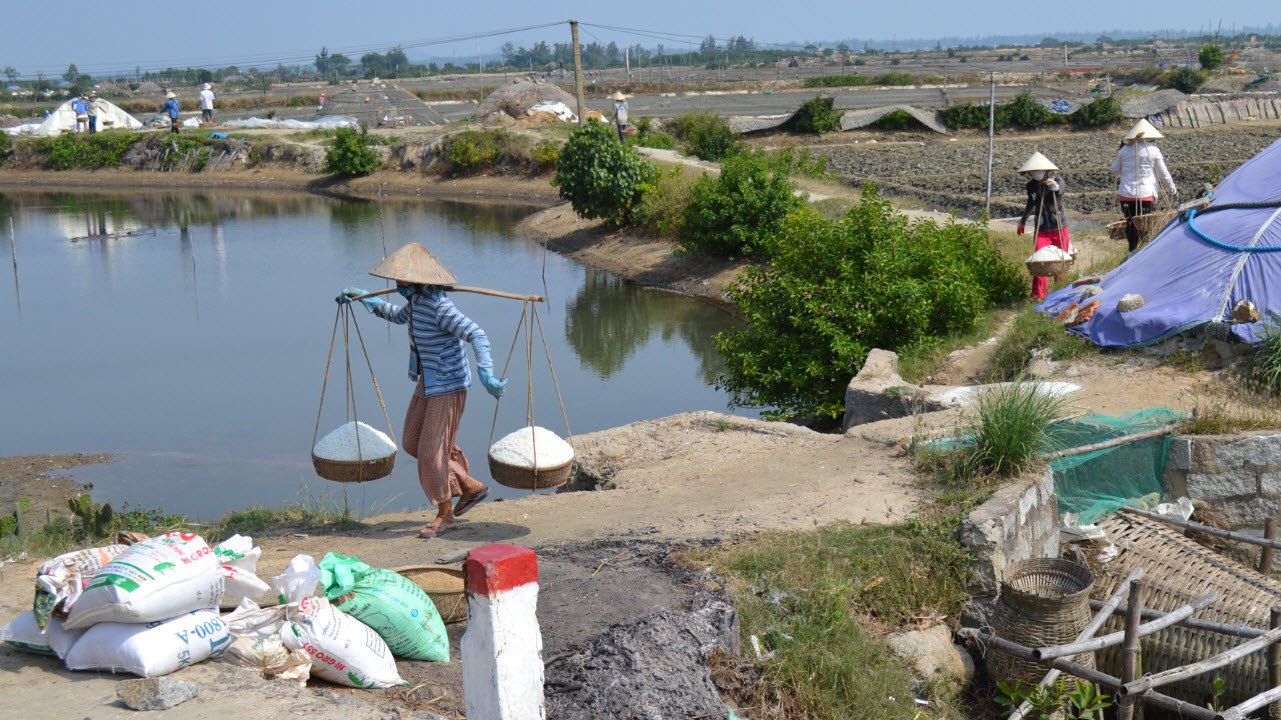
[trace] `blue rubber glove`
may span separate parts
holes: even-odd
[[[500,380],[494,377],[490,370],[479,368],[478,371],[479,380],[489,394],[496,398],[500,398],[504,393],[507,380]]]
[[[369,293],[365,289],[353,287],[348,287],[343,289],[341,295],[336,300],[341,303],[350,302],[352,298]],[[381,298],[375,297],[363,298],[360,301],[370,313],[374,312],[376,308],[384,302]]]

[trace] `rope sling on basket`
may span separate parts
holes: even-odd
[[[316,473],[323,478],[339,482],[366,482],[387,476],[393,471],[397,448],[394,431],[364,343],[350,303],[339,303],[326,365],[315,429],[313,434],[312,459]],[[356,336],[370,372],[370,376],[388,427],[387,435],[359,421],[356,406],[349,341],[351,328],[355,328]],[[317,442],[318,433],[337,334],[340,324],[342,329],[345,361],[345,409],[347,422]]]
[[[568,443],[534,424],[533,362],[533,333],[536,326],[543,346],[552,380],[565,424],[568,439],[572,442],[572,434],[537,308],[533,299],[526,299],[502,376],[506,378],[517,344],[524,332],[528,375],[526,427],[506,436],[496,445],[494,439],[501,399],[496,403],[489,441],[488,461],[491,475],[496,482],[508,487],[533,490],[559,487],[569,480],[573,463],[573,447]],[[515,452],[524,442],[528,430],[529,452],[528,459],[515,463],[510,461],[515,455],[524,455]],[[543,458],[551,458],[553,464],[545,464],[539,460],[539,439],[541,434],[543,439]],[[499,450],[500,457],[495,457],[495,450]]]

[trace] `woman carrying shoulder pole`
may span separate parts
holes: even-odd
[[[1064,201],[1066,185],[1063,178],[1051,175],[1059,169],[1040,152],[1036,152],[1016,171],[1029,178],[1026,187],[1026,205],[1017,230],[1019,235],[1025,234],[1025,225],[1030,215],[1035,221],[1035,251],[1052,244],[1070,254],[1071,250]],[[1048,283],[1046,277],[1032,277],[1032,299],[1041,300],[1047,296]]]
[[[1164,160],[1161,150],[1150,141],[1165,137],[1145,119],[1140,119],[1124,137],[1111,167],[1112,173],[1120,175],[1118,197],[1126,223],[1126,233],[1129,251],[1137,250],[1141,234],[1134,222],[1135,216],[1149,214],[1159,195],[1159,185],[1163,185],[1172,196],[1177,195],[1177,189]]]

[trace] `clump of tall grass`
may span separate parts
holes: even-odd
[[[1256,391],[1275,397],[1281,394],[1281,317],[1274,313],[1269,313],[1270,317],[1264,325],[1261,344],[1257,347],[1248,370],[1248,384]]]

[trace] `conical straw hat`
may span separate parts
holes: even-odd
[[[1140,119],[1127,133],[1123,138],[1123,142],[1130,143],[1137,139],[1150,140],[1160,139],[1164,137],[1147,119]]]
[[[1025,173],[1042,170],[1047,171],[1055,171],[1060,169],[1040,152],[1034,152],[1032,156],[1016,171],[1019,173]]]
[[[615,91],[609,98],[616,101],[626,100],[626,96],[620,91]]]
[[[392,280],[425,285],[450,286],[457,284],[457,279],[446,267],[421,244],[412,242],[403,246],[385,258],[370,271],[371,275]]]

